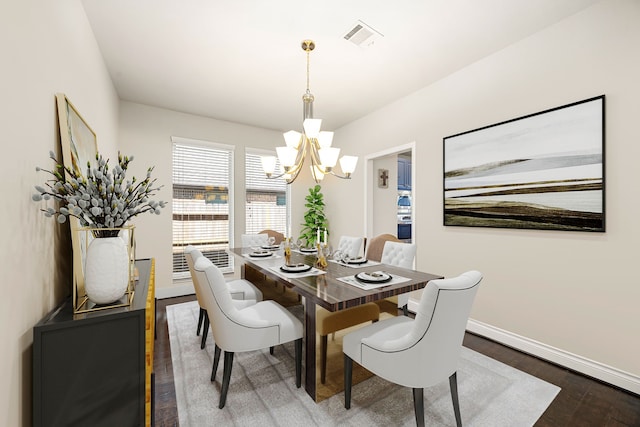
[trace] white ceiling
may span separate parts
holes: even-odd
[[[599,0],[397,0],[393,1],[365,0],[271,0],[81,0],[110,74],[121,99],[188,113],[278,130],[299,129],[302,118],[302,95],[306,88],[306,57],[299,43],[308,38],[316,41],[316,49],[311,53],[310,88],[315,97],[315,118],[323,118],[323,130],[336,129],[567,17]],[[385,36],[365,50],[342,38],[359,19]]]

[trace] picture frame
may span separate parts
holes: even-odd
[[[86,175],[87,162],[94,161],[98,152],[96,134],[83,118],[65,94],[57,92],[56,97],[63,162],[64,166]],[[89,234],[80,232],[82,225],[76,217],[69,216],[73,257],[73,284],[74,310],[79,305],[79,301],[86,295],[84,284],[84,268],[86,256],[86,249],[89,243],[86,239],[90,239]]]
[[[605,94],[443,138],[443,225],[448,226],[484,227],[599,232],[605,232]]]
[[[378,188],[380,188],[384,189],[388,188],[389,178],[390,180],[389,170],[387,169],[378,169]]]

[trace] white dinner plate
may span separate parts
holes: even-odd
[[[250,258],[251,257],[255,257],[264,258],[273,255],[273,252],[265,250],[261,250],[263,251],[256,251],[249,253]]]
[[[281,266],[280,269],[285,272],[296,273],[309,271],[312,267],[309,265],[302,264],[286,265]]]
[[[381,271],[376,271],[378,272],[373,272],[369,273],[365,272],[361,272],[353,276],[358,280],[364,283],[384,283],[390,281],[392,278],[392,276],[386,273]]]

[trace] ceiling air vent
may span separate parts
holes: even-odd
[[[351,42],[360,47],[365,48],[370,46],[374,44],[377,39],[383,37],[383,35],[369,26],[363,22],[359,20],[352,27],[344,36],[344,40],[345,39]]]

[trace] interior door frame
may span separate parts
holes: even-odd
[[[416,158],[416,142],[414,141],[406,144],[397,146],[364,156],[366,164],[364,178],[365,209],[364,216],[364,230],[365,236],[373,237],[373,215],[374,211],[373,198],[374,180],[375,175],[373,163],[376,159],[395,154],[398,154],[410,151],[412,159],[411,177],[412,183],[411,191],[412,209],[411,213],[412,219],[411,236],[412,242],[416,242],[416,226],[415,221],[418,204],[416,194],[417,183],[416,178],[416,167],[414,166]]]

